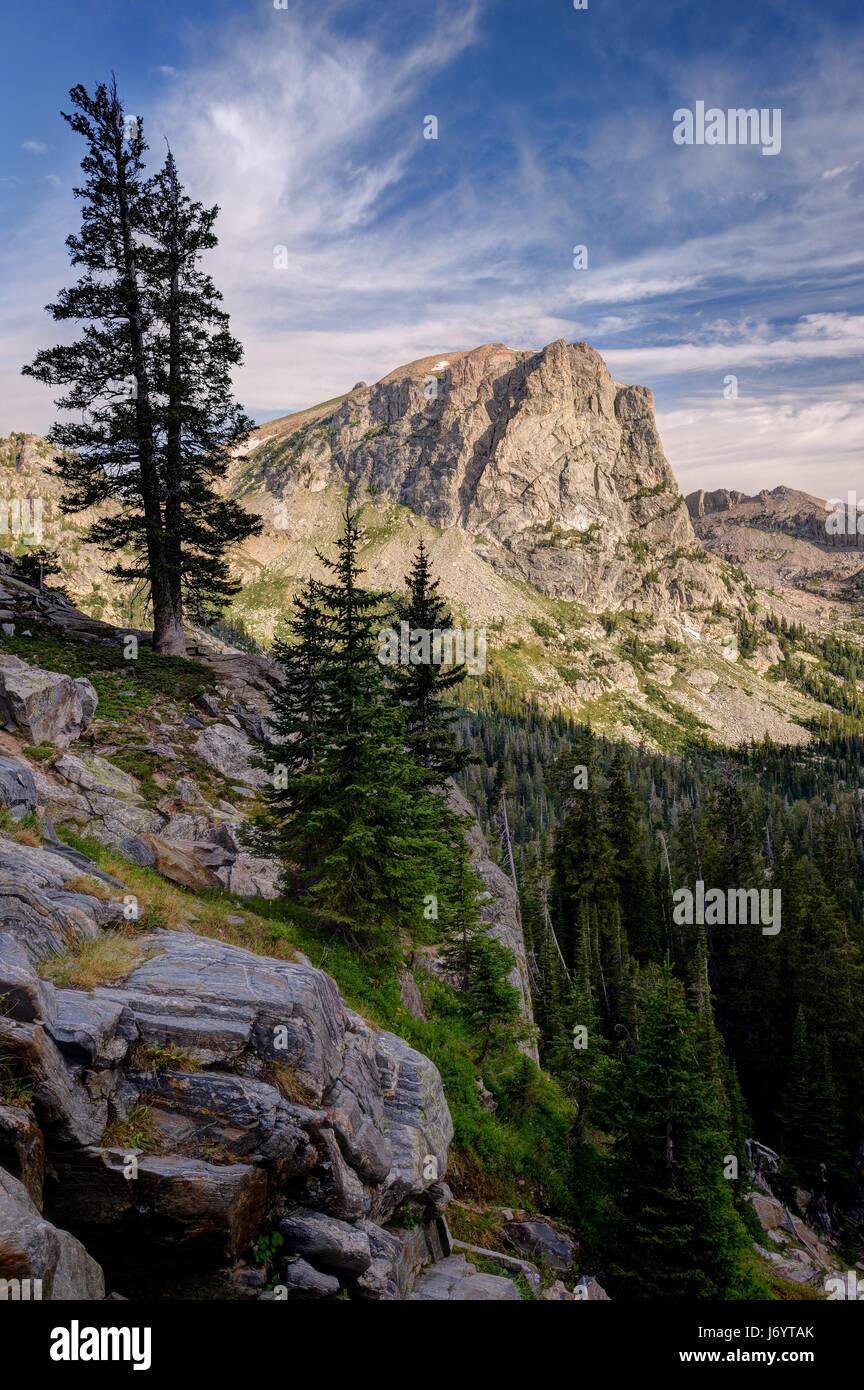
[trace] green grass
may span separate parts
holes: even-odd
[[[83,677],[91,681],[100,699],[96,718],[127,723],[129,716],[147,713],[159,698],[189,703],[198,693],[216,686],[216,676],[203,664],[185,658],[161,656],[141,645],[136,660],[125,660],[122,644],[91,647],[62,637],[52,629],[33,623],[29,626],[33,636],[0,636],[0,651],[11,653],[36,666],[75,678]]]
[[[27,745],[22,750],[26,757],[32,761],[39,762],[49,761],[57,755],[57,750],[54,746],[48,745],[37,746]]]

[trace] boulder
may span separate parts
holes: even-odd
[[[332,1297],[339,1293],[340,1285],[338,1278],[319,1271],[300,1256],[294,1256],[282,1261],[280,1278],[289,1298],[316,1299]]]
[[[582,1275],[574,1288],[574,1297],[580,1301],[610,1301],[609,1296],[594,1276]]]
[[[203,730],[193,746],[193,752],[202,762],[230,781],[242,783],[250,787],[261,787],[266,783],[267,775],[264,769],[254,768],[251,761],[254,755],[253,746],[245,733],[225,723],[215,723]]]
[[[196,846],[186,843],[170,842],[155,834],[145,832],[136,837],[153,853],[153,867],[172,882],[196,892],[218,889],[224,886],[213,870],[202,863],[200,854],[196,853]]]
[[[769,1231],[775,1230],[783,1226],[785,1219],[785,1208],[782,1202],[773,1197],[761,1192],[754,1192],[749,1193],[749,1198],[764,1230]]]
[[[369,1238],[365,1231],[317,1211],[295,1206],[278,1224],[289,1250],[304,1257],[316,1267],[328,1272],[359,1276],[367,1270],[373,1261]]]
[[[507,1241],[513,1248],[530,1256],[538,1263],[558,1272],[566,1273],[574,1266],[577,1256],[577,1244],[567,1235],[559,1231],[547,1221],[539,1218],[506,1221],[504,1232]]]
[[[12,758],[0,757],[0,804],[8,810],[13,820],[18,821],[35,810],[37,803],[36,785],[32,771],[24,764]]]
[[[140,784],[136,779],[104,758],[94,754],[77,755],[65,754],[54,762],[54,771],[66,781],[84,792],[94,792],[108,796],[133,797],[140,800]]]
[[[100,1267],[76,1238],[43,1218],[24,1185],[9,1173],[0,1168],[0,1281],[31,1281],[26,1297],[37,1297],[32,1281],[40,1281],[38,1295],[43,1300],[72,1300],[89,1301],[102,1300],[105,1295],[104,1277]],[[20,1285],[4,1285],[0,1294],[1,1299],[21,1297]]]
[[[64,749],[91,725],[99,700],[95,690],[89,681],[39,669],[12,655],[2,654],[0,658],[0,719],[35,746],[50,743]]]

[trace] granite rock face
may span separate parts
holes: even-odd
[[[399,1298],[407,1293],[403,1245],[384,1228],[407,1202],[432,1225],[439,1220],[452,1125],[439,1074],[432,1062],[394,1034],[376,1029],[346,1007],[332,978],[304,960],[272,959],[188,932],[157,930],[138,934],[143,961],[124,978],[89,990],[57,988],[37,974],[43,956],[78,949],[112,927],[113,902],[68,888],[84,866],[49,850],[19,845],[0,835],[0,991],[7,997],[0,1018],[0,1054],[22,1103],[0,1109],[0,1277],[42,1278],[44,1298],[102,1297],[101,1267],[133,1293],[143,1279],[159,1279],[169,1265],[173,1278],[238,1282],[225,1272],[247,1256],[261,1228],[282,1229],[291,1297],[327,1297],[347,1283],[358,1298]],[[106,1127],[145,1115],[141,1138],[127,1148],[106,1141]],[[254,1280],[242,1278],[242,1297],[254,1296]],[[173,1065],[151,1061],[169,1046]]]
[[[372,387],[359,385],[335,406],[319,407],[264,427],[259,447],[241,464],[245,481],[252,475],[273,497],[291,537],[291,496],[299,489],[317,491],[353,480],[407,507],[439,528],[459,528],[490,545],[488,559],[510,577],[529,581],[547,595],[588,602],[592,608],[621,607],[641,588],[642,573],[628,543],[632,537],[669,552],[659,584],[640,596],[640,605],[672,613],[691,606],[708,587],[729,598],[718,574],[707,571],[688,511],[661,447],[650,390],[615,383],[600,355],[587,344],[558,340],[537,352],[515,351],[499,343],[413,362],[391,373]]]
[[[52,744],[64,749],[88,728],[96,711],[98,701],[95,689],[89,681],[39,669],[10,654],[1,654],[0,659],[0,716],[8,727],[18,732],[33,745]]]

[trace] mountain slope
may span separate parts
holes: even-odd
[[[325,573],[317,552],[329,553],[340,531],[348,488],[363,506],[368,583],[398,591],[421,536],[458,624],[485,632],[488,666],[518,695],[590,719],[601,732],[672,749],[695,737],[734,743],[754,737],[799,743],[826,710],[818,696],[792,687],[782,676],[778,643],[762,624],[771,613],[820,631],[852,625],[860,551],[817,546],[812,537],[822,503],[784,488],[754,499],[723,491],[683,498],[663,452],[649,390],[616,384],[596,350],[559,341],[533,353],[495,344],[418,360],[334,399],[261,426],[233,463],[227,487],[265,522],[263,532],[233,557],[242,585],[222,631],[243,630],[265,646],[273,639],[299,582]],[[44,441],[17,435],[0,450],[0,480],[10,497],[26,488],[45,496],[45,544],[59,549],[69,594],[90,613],[130,623],[129,595],[98,573],[102,559],[81,541],[79,522],[59,513],[56,480],[44,476],[53,451]]]

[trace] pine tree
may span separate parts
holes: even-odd
[[[163,168],[148,186],[146,233],[149,240],[142,279],[155,327],[153,338],[153,385],[158,405],[155,414],[162,466],[166,557],[173,609],[181,618],[185,607],[197,622],[209,622],[241,586],[229,577],[226,550],[262,531],[262,522],[218,490],[233,453],[254,426],[232,397],[232,374],[242,362],[242,346],[229,332],[228,315],[221,306],[222,296],[198,265],[204,253],[217,245],[214,226],[219,209],[192,202],[181,185],[174,156],[169,152]],[[107,544],[118,538],[108,525],[103,535]]]
[[[552,906],[553,923],[568,967],[573,964],[575,953],[581,903],[608,905],[614,893],[612,878],[612,850],[605,826],[593,738],[589,730],[581,730],[574,741],[572,748],[562,756],[556,768],[553,783],[565,801],[566,813],[557,835],[553,855],[553,883]]]
[[[495,1043],[512,1034],[520,1016],[519,993],[508,979],[514,964],[512,953],[493,937],[485,933],[475,937],[471,945],[468,981],[464,996],[465,1012],[473,1030],[481,1035],[482,1043],[479,1060],[483,1061]]]
[[[184,653],[183,591],[196,617],[209,616],[233,590],[223,558],[226,546],[260,530],[260,522],[217,494],[214,485],[224,474],[230,449],[243,438],[252,424],[230,400],[230,369],[240,361],[240,346],[231,338],[212,283],[196,269],[201,253],[215,244],[212,228],[216,212],[190,203],[181,190],[172,158],[156,180],[145,179],[143,126],[138,117],[126,117],[114,83],[98,86],[92,96],[79,84],[70,93],[74,111],[63,117],[85,142],[82,228],[67,239],[73,265],[84,268],[80,279],[48,308],[54,320],[85,325],[78,341],[42,350],[24,372],[45,383],[69,388],[55,403],[80,418],[56,423],[48,437],[65,452],[55,458],[55,472],[64,485],[62,509],[72,514],[110,502],[117,505],[91,527],[88,538],[112,555],[125,551],[108,572],[116,577],[146,583],[152,604],[155,651],[170,654]]]
[[[314,884],[323,849],[320,840],[308,830],[307,815],[319,805],[327,786],[323,764],[330,713],[327,676],[331,654],[327,610],[321,584],[311,580],[297,593],[283,634],[274,643],[270,653],[281,669],[284,679],[271,705],[268,736],[259,746],[259,763],[269,771],[269,779],[260,794],[264,810],[252,821],[250,845],[279,859],[284,867],[284,885],[295,893],[308,893]]]
[[[450,899],[442,927],[446,943],[443,955],[444,964],[454,977],[463,993],[468,989],[476,957],[475,946],[479,939],[487,935],[488,927],[482,918],[478,896],[483,890],[483,885],[472,865],[470,851],[461,821],[456,821],[453,851],[454,871],[452,877]]]
[[[659,958],[661,941],[652,874],[640,844],[640,832],[636,799],[629,780],[627,765],[623,750],[617,749],[609,769],[606,796],[606,826],[612,849],[612,874],[621,911],[622,924],[629,947],[643,961]]]
[[[844,1165],[841,1156],[841,1126],[828,1046],[824,1033],[812,1034],[802,1007],[797,1013],[786,1086],[781,1099],[780,1114],[784,1153],[798,1182],[818,1193],[822,1193],[840,1177]]]
[[[699,1040],[696,1020],[687,1008],[682,987],[667,970],[649,987],[640,1021],[638,1046],[627,1063],[617,1101],[618,1137],[613,1165],[613,1187],[619,1206],[618,1250],[626,1253],[626,1269],[620,1273],[621,1286],[638,1298],[675,1298],[722,1299],[743,1296],[747,1284],[743,1258],[748,1241],[733,1204],[732,1192],[723,1172],[729,1141],[718,1120],[715,1096],[699,1065]]]
[[[453,816],[433,787],[434,775],[407,750],[402,712],[389,701],[385,672],[377,654],[377,640],[387,595],[362,588],[358,554],[361,542],[360,518],[349,502],[335,560],[318,555],[333,579],[308,588],[295,617],[295,648],[284,652],[286,687],[274,697],[278,739],[263,744],[262,757],[275,783],[254,826],[254,843],[260,851],[280,856],[288,877],[305,888],[305,902],[324,928],[392,955],[404,936],[423,933],[424,910],[434,899],[447,896],[453,873]],[[287,766],[284,788],[275,787],[276,775]]]
[[[392,666],[393,699],[405,712],[407,741],[412,750],[424,765],[436,773],[440,781],[459,774],[477,756],[456,744],[454,725],[462,712],[450,702],[449,694],[465,680],[467,671],[464,663],[448,666],[434,663],[433,636],[452,629],[452,616],[439,591],[439,581],[432,578],[428,553],[421,537],[410,571],[405,580],[407,596],[396,601],[395,620],[408,625],[410,664]]]

